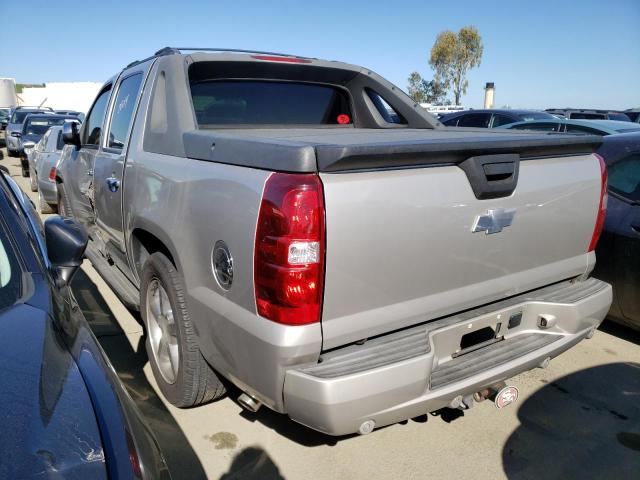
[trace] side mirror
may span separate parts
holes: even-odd
[[[31,149],[35,147],[35,143],[31,141],[27,141],[23,144],[23,148],[26,149]]]
[[[45,239],[49,259],[58,276],[58,280],[61,285],[68,285],[80,265],[82,264],[84,253],[88,243],[88,236],[84,228],[78,223],[72,219],[58,216],[48,218],[44,223]]]
[[[62,136],[64,144],[73,145],[78,149],[81,147],[79,131],[79,126],[78,122],[71,122],[64,122],[62,129]]]

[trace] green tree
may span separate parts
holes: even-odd
[[[408,79],[408,93],[411,98],[418,103],[447,104],[448,102],[446,98],[446,89],[436,80],[425,81],[418,72],[412,72]]]
[[[477,29],[472,26],[467,26],[460,29],[457,33],[447,30],[439,34],[432,48],[429,63],[436,73],[435,80],[442,84],[446,90],[452,89],[455,102],[459,106],[461,96],[466,93],[468,85],[467,74],[469,70],[480,65],[483,49],[482,39]]]

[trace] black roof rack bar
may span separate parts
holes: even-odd
[[[242,53],[265,55],[271,55],[284,57],[305,58],[309,58],[291,54],[272,52],[255,50],[251,50],[228,48],[207,48],[175,47],[166,47],[154,53],[156,56],[173,54],[178,54],[184,51],[192,51],[215,52]]]

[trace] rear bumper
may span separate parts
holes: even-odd
[[[288,370],[285,377],[284,400],[287,414],[298,422],[331,435],[342,435],[356,432],[364,421],[373,420],[377,428],[449,406],[456,397],[470,395],[486,387],[533,368],[567,350],[589,335],[601,322],[609,309],[612,299],[612,286],[595,279],[580,282],[564,282],[473,310],[371,340],[362,345],[353,345],[324,354],[322,363]],[[498,341],[458,356],[461,336],[486,327],[494,327]],[[538,327],[541,314],[549,320],[547,328]],[[521,314],[520,324],[509,327],[509,320],[513,318],[512,324],[516,322]]]

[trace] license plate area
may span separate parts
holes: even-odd
[[[462,335],[459,346],[456,352],[452,353],[452,358],[454,358],[474,351],[502,340],[504,337],[499,334],[501,326],[501,322],[493,326],[487,326]]]

